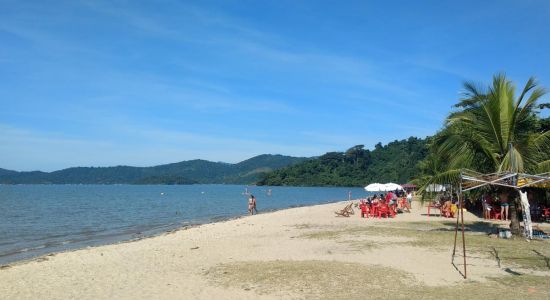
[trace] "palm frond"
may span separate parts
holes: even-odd
[[[456,186],[460,184],[461,176],[461,169],[453,169],[443,172],[439,173],[435,175],[431,176],[425,180],[423,184],[419,187],[418,192],[421,193],[425,193],[428,188],[431,184],[450,184]]]
[[[516,172],[550,170],[550,132],[541,132],[540,128],[546,128],[541,125],[537,109],[549,108],[550,105],[538,105],[537,103],[547,91],[537,86],[536,78],[529,78],[517,99],[515,95],[516,89],[514,83],[506,78],[505,74],[501,73],[494,76],[491,84],[485,88],[471,82],[464,83],[463,98],[454,106],[459,109],[449,114],[446,119],[444,128],[434,136],[430,149],[432,157],[422,167],[422,174],[418,179],[421,192],[425,191],[426,187],[434,183],[446,183],[457,184],[459,180],[459,173],[461,168],[468,168],[483,172],[509,171]]]
[[[537,88],[533,90],[533,91],[526,101],[524,106],[523,106],[519,112],[518,117],[519,118],[524,118],[528,115],[532,113],[533,111],[537,106],[537,101],[546,94],[546,91],[542,88]]]
[[[465,108],[477,105],[478,104],[483,101],[485,94],[484,88],[480,85],[474,82],[469,81],[463,83],[464,90],[463,94],[464,98],[463,98],[454,106],[458,108]]]
[[[527,82],[525,86],[516,103],[515,111],[516,110],[518,110],[522,103],[525,96],[529,91],[537,86],[537,82],[535,78],[534,77],[530,77]]]
[[[550,172],[550,158],[549,160],[543,161],[538,163],[537,166],[537,172],[541,173]]]
[[[511,144],[510,143],[509,149],[501,163],[498,168],[498,172],[508,171],[513,172],[524,172],[524,162],[523,157],[519,151]]]
[[[537,151],[538,151],[542,154],[547,154],[545,155],[550,156],[550,131],[547,131],[540,134],[536,134],[531,140],[532,141],[531,143],[533,147],[536,147]],[[547,159],[546,157],[543,159]]]

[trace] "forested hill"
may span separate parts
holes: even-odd
[[[13,171],[0,168],[0,176],[4,175],[8,175],[18,173],[14,171]]]
[[[417,163],[425,158],[427,154],[427,140],[411,137],[407,140],[395,141],[383,146],[379,142],[372,151],[364,149],[364,145],[357,145],[344,152],[329,152],[317,158],[311,159],[295,165],[280,169],[270,173],[266,173],[258,183],[260,185],[320,186],[364,186],[369,183],[376,182],[387,183],[385,182],[405,183],[411,180],[417,172]]]
[[[7,184],[22,184],[26,183],[33,184],[181,184],[204,183],[249,184],[259,180],[262,174],[283,167],[295,164],[306,160],[306,158],[293,157],[280,155],[270,155],[266,154],[257,156],[236,164],[232,164],[220,162],[212,162],[204,160],[194,160],[151,167],[135,167],[127,166],[105,167],[77,167],[51,172],[19,172],[0,169],[0,183]]]

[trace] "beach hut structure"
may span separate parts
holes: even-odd
[[[445,185],[437,184],[429,184],[425,189],[425,191],[430,192],[437,192],[435,193],[445,192],[447,189]]]
[[[411,184],[407,183],[408,184],[403,184],[400,186],[404,187],[402,188],[408,192],[409,191],[416,191],[417,187],[415,184]]]
[[[541,174],[534,175],[523,173],[503,172],[484,174],[470,170],[463,169],[460,173],[458,188],[459,208],[455,230],[455,235],[452,259],[452,264],[454,265],[459,227],[459,219],[461,224],[462,242],[463,249],[464,269],[463,277],[467,279],[466,250],[464,228],[464,217],[463,204],[464,200],[463,193],[469,191],[486,186],[500,186],[515,189],[519,193],[523,212],[525,236],[530,239],[532,236],[532,230],[531,221],[529,213],[530,211],[526,193],[520,189],[531,187],[542,188],[550,188],[550,172]]]

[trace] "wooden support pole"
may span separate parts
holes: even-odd
[[[463,197],[462,193],[460,193],[459,198],[460,210],[460,214],[462,226],[462,240],[463,248],[464,268],[464,277],[466,280],[467,276],[466,255],[465,235],[464,228],[464,214],[463,201]]]
[[[457,237],[458,230],[459,226],[459,217],[460,211],[456,218],[455,234],[454,237],[454,244],[452,257],[452,261],[454,264],[454,259],[456,251]],[[460,198],[460,195],[459,196]]]

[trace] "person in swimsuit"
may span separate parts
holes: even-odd
[[[499,196],[500,203],[501,207],[501,220],[506,221],[509,219],[509,196],[507,192],[508,191],[502,191]]]
[[[491,217],[491,212],[493,203],[493,199],[491,195],[492,194],[486,194],[483,199],[484,213],[484,218],[486,219],[490,219]]]
[[[412,207],[412,202],[413,198],[412,191],[409,191],[406,196],[407,210],[408,208],[409,212]]]
[[[252,215],[255,207],[255,197],[252,195],[251,194],[248,200],[248,212],[251,216]]]
[[[253,209],[256,214],[258,213],[256,204],[257,204],[256,198],[253,196],[252,195],[253,201]]]

